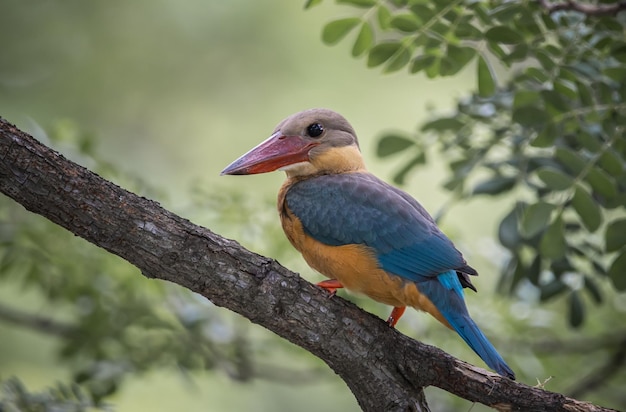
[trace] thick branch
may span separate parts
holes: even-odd
[[[130,193],[71,162],[0,118],[0,190],[34,213],[38,213],[83,238],[125,259],[139,268],[146,277],[167,280],[205,296],[214,303],[234,311],[311,352],[326,362],[349,386],[363,409],[367,411],[428,411],[421,388],[433,385],[471,401],[482,403],[501,410],[548,411],[610,411],[603,408],[509,380],[458,360],[438,349],[411,339],[388,327],[386,323],[340,298],[329,299],[326,292],[312,285],[271,259],[263,257],[163,209],[157,203]]]
[[[544,9],[549,13],[553,13],[559,11],[576,11],[589,16],[613,16],[626,9],[626,1],[621,1],[610,4],[587,4],[569,0],[563,2],[551,3],[546,0],[539,0],[539,2]]]

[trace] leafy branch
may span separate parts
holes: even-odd
[[[609,16],[614,15],[626,9],[626,2],[622,1],[619,1],[613,4],[587,4],[570,0],[563,2],[557,2],[551,3],[546,0],[539,0],[542,7],[549,13],[554,13],[560,11],[574,11],[582,13],[589,16]]]
[[[366,56],[367,67],[380,67],[387,73],[407,68],[410,74],[423,73],[430,78],[456,75],[475,61],[476,92],[459,100],[453,113],[445,116],[435,115],[415,133],[387,133],[380,137],[377,154],[382,158],[402,152],[411,152],[410,158],[393,177],[401,185],[418,166],[425,164],[433,147],[437,147],[448,161],[450,174],[443,187],[453,192],[451,202],[466,201],[477,196],[509,196],[516,201],[499,225],[499,240],[510,253],[510,260],[502,272],[499,290],[513,295],[521,287],[534,287],[543,302],[559,296],[567,298],[570,326],[579,327],[585,320],[584,292],[598,305],[604,301],[601,285],[608,282],[619,291],[626,290],[626,172],[626,39],[626,21],[620,13],[625,2],[597,5],[572,2],[559,3],[516,1],[477,1],[337,0],[337,4],[353,6],[358,17],[348,17],[328,23],[323,30],[323,40],[330,45],[346,39],[351,31],[360,24],[362,29],[354,41],[353,56]],[[508,69],[506,82],[498,79],[496,67]]]

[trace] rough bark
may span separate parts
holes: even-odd
[[[0,191],[33,212],[41,215],[81,237],[123,258],[140,269],[146,277],[170,281],[203,295],[217,305],[234,311],[311,352],[328,364],[347,383],[364,411],[429,411],[422,388],[432,385],[471,401],[482,403],[503,411],[611,411],[601,407],[509,380],[456,359],[441,350],[414,340],[388,327],[385,322],[338,297],[329,299],[327,293],[304,280],[272,259],[250,252],[234,241],[223,238],[164,209],[157,203],[129,192],[70,161],[0,118]]]

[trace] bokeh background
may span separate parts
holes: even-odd
[[[76,155],[71,142],[52,138],[53,146],[92,169],[99,160],[124,174],[136,176],[154,190],[146,192],[163,206],[240,242],[260,253],[269,254],[314,282],[320,279],[282,240],[273,202],[283,176],[218,177],[224,166],[270,134],[275,124],[292,113],[311,107],[328,107],[345,115],[356,129],[370,170],[387,180],[400,163],[392,159],[384,162],[374,156],[377,136],[385,130],[412,130],[433,111],[446,112],[455,98],[474,87],[473,70],[449,79],[430,80],[402,72],[387,76],[366,68],[362,60],[350,58],[350,43],[328,48],[319,38],[324,23],[342,16],[344,9],[330,2],[305,12],[302,1],[286,0],[249,1],[239,0],[141,0],[126,2],[64,0],[5,0],[0,3],[0,115],[49,144],[51,130],[65,136],[88,134],[97,160]],[[214,308],[231,328],[246,328],[265,345],[297,354],[283,357],[271,354],[272,361],[297,369],[313,371],[308,378],[285,383],[263,378],[239,384],[219,370],[189,375],[168,367],[128,377],[109,401],[120,411],[224,411],[359,410],[346,386],[309,355],[280,342],[223,309]],[[476,281],[481,293],[467,297],[471,311],[493,340],[526,383],[533,384],[559,373],[509,341],[540,338],[543,331],[559,330],[564,338],[602,331],[602,325],[590,322],[585,332],[568,330],[558,304],[537,308],[531,302],[509,301],[494,294],[497,271],[505,257],[495,242],[496,225],[509,202],[504,198],[501,203],[475,201],[450,211],[441,225],[483,275]],[[72,368],[59,359],[59,340],[26,328],[0,323],[0,379],[18,375],[30,389],[36,390],[70,378]],[[483,364],[453,335],[422,314],[408,313],[399,325],[403,332],[440,347],[479,366]],[[450,196],[441,189],[442,168],[434,162],[410,176],[405,188],[435,214]],[[47,313],[51,307],[36,289],[25,287],[17,277],[0,282],[0,302],[15,303],[35,313]],[[430,403],[438,410],[470,407],[468,403],[446,400],[441,392],[429,388]],[[626,310],[626,300],[617,298],[612,306],[596,313],[599,318]],[[384,318],[388,309],[365,300],[357,301]],[[83,247],[78,240],[67,247]]]

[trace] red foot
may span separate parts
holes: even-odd
[[[337,289],[345,287],[337,280],[335,279],[328,279],[330,280],[325,280],[318,283],[316,285],[322,288],[327,290],[330,294],[331,297],[335,295],[337,290]]]
[[[398,321],[405,311],[407,307],[394,307],[394,308],[391,313],[387,320],[387,324],[388,323],[390,327],[394,328]]]

